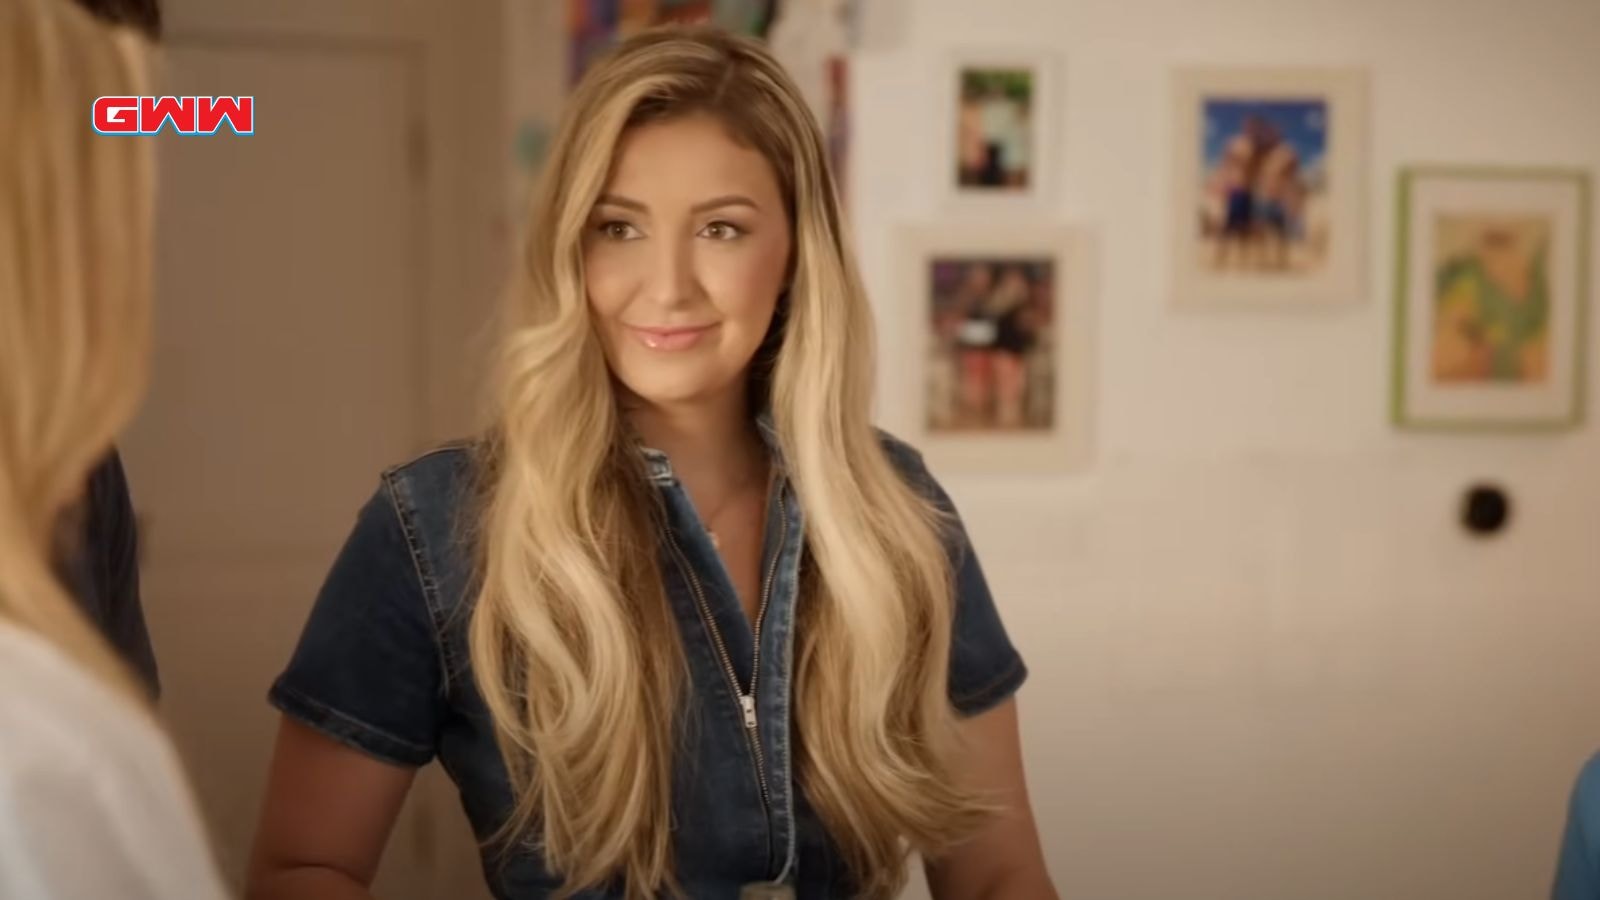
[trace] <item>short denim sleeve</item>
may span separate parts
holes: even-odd
[[[919,453],[908,445],[889,439],[889,455],[947,517],[945,541],[950,557],[955,606],[949,674],[949,696],[959,714],[970,717],[989,710],[1013,695],[1027,678],[1028,668],[1011,642],[996,607],[980,563],[951,498],[924,465]]]
[[[340,742],[386,762],[419,767],[434,758],[445,702],[437,633],[404,525],[387,481],[364,508],[323,584],[289,665],[270,688],[269,701],[288,716]]]

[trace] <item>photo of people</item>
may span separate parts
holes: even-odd
[[[1053,429],[1057,364],[1051,326],[1055,315],[1056,264],[1051,258],[937,257],[928,262],[930,292],[928,312],[931,337],[926,375],[927,427],[931,432],[1005,431],[1036,431]]]
[[[1432,378],[1441,385],[1496,383],[1522,385],[1541,383],[1549,377],[1551,299],[1548,269],[1552,224],[1547,217],[1440,213],[1434,220]]]
[[[569,58],[569,84],[575,84],[592,62],[620,41],[652,26],[673,23],[691,24],[712,22],[733,32],[765,38],[777,19],[781,0],[568,0]]]
[[[959,109],[957,119],[957,184],[965,191],[1022,192],[1028,190],[1033,182],[1032,159],[1035,149],[1034,108],[1036,80],[1033,72],[1025,68],[992,68],[962,67],[959,73]]]
[[[1323,99],[1252,99],[1208,97],[1202,100],[1199,242],[1202,266],[1208,270],[1309,275],[1317,273],[1327,262],[1329,236],[1327,155],[1329,146],[1328,102]]]

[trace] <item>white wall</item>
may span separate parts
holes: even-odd
[[[1438,437],[1396,433],[1388,424],[1394,171],[1409,162],[1562,164],[1600,170],[1600,5],[1590,0],[1533,0],[1519,5],[1478,0],[1206,0],[866,0],[901,26],[898,42],[876,40],[855,58],[854,220],[869,287],[884,308],[896,289],[892,239],[899,223],[939,221],[938,108],[948,47],[1051,47],[1063,61],[1062,144],[1045,159],[1059,168],[1057,215],[1099,229],[1097,460],[1086,474],[1050,480],[949,476],[1011,631],[1034,671],[1022,698],[1029,778],[1051,868],[1063,897],[1213,900],[1427,898],[1500,900],[1546,895],[1568,783],[1583,758],[1600,744],[1600,551],[1600,437],[1595,427],[1547,437]],[[1371,73],[1369,296],[1361,305],[1314,315],[1173,313],[1167,301],[1169,67],[1179,64],[1361,64]],[[1517,504],[1510,532],[1491,542],[1472,541],[1453,523],[1462,488],[1478,476],[1501,480]],[[916,336],[916,324],[881,320],[886,379]],[[1590,397],[1600,396],[1600,364],[1590,337]]]

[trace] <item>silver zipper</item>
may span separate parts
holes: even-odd
[[[778,559],[787,530],[787,518],[780,479],[778,498],[778,508],[780,516],[779,553],[774,555],[763,583],[761,598],[752,632],[753,650],[751,687],[748,692],[742,690],[725,643],[707,602],[700,579],[685,557],[670,527],[664,530],[682,572],[688,577],[700,614],[710,633],[730,687],[739,701],[747,740],[752,752],[756,775],[764,811],[768,820],[769,858],[771,854],[771,796],[765,772],[764,755],[759,741],[756,711],[756,690],[760,668],[761,631],[768,605]]]

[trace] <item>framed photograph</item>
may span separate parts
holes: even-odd
[[[941,93],[946,124],[942,141],[944,195],[954,204],[975,204],[1024,201],[1039,204],[1048,198],[1053,167],[1055,66],[1050,54],[992,50],[959,52],[950,59]]]
[[[1590,180],[1586,173],[1574,171],[1418,166],[1400,172],[1392,420],[1401,427],[1464,430],[1537,430],[1575,427],[1582,419],[1587,316]]]
[[[1011,228],[968,226],[908,229],[901,237],[901,295],[906,305],[898,318],[911,333],[910,356],[898,394],[896,430],[914,442],[941,471],[1052,473],[1083,468],[1090,454],[1091,300],[1094,279],[1088,235],[1081,229],[1058,227]]]
[[[1364,263],[1367,132],[1366,79],[1360,70],[1296,69],[1182,69],[1174,75],[1172,291],[1176,305],[1293,308],[1360,302],[1367,294]]]

